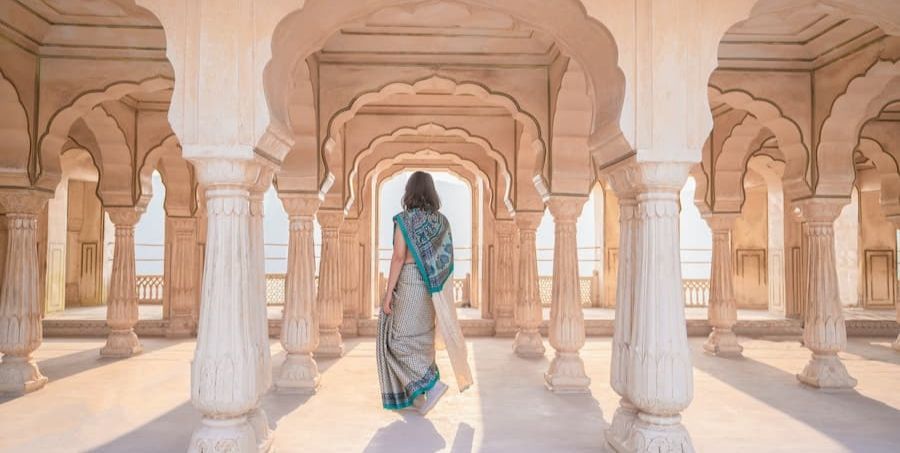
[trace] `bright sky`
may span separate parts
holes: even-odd
[[[711,241],[711,232],[693,202],[695,182],[690,178],[681,193],[681,222],[682,272],[684,278],[708,278]],[[135,231],[137,274],[163,274],[164,213],[163,203],[165,188],[157,172],[152,179],[153,197]],[[443,204],[442,211],[450,220],[456,246],[460,248],[472,247],[471,232],[472,210],[470,189],[464,181],[450,173],[433,173],[438,192]],[[288,218],[273,188],[267,192],[264,200],[265,214],[264,229],[267,261],[266,268],[269,273],[285,273],[288,233]],[[400,210],[400,200],[410,172],[401,173],[383,184],[379,238],[382,247],[389,248],[391,244],[391,217]],[[577,237],[580,261],[580,275],[590,275],[596,264],[594,247],[598,246],[594,233],[594,197],[590,196],[577,223]],[[537,231],[537,243],[540,275],[550,275],[552,271],[553,222],[548,211]],[[461,276],[470,271],[470,250],[458,250],[457,255],[456,273]],[[320,244],[320,232],[316,223],[314,234],[316,244]]]

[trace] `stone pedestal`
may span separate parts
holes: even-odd
[[[707,214],[705,218],[711,229],[713,238],[709,302],[708,309],[708,320],[713,329],[704,345],[704,349],[711,354],[724,357],[741,357],[743,349],[732,329],[737,319],[737,311],[733,288],[732,254],[731,233],[737,214]]]
[[[316,357],[334,358],[342,356],[344,351],[340,328],[342,324],[343,313],[341,297],[340,278],[341,273],[339,256],[340,248],[339,229],[343,220],[343,213],[338,210],[328,210],[320,209],[316,215],[321,228],[322,236],[322,246],[317,294],[317,307],[319,318],[319,344],[315,351]]]
[[[0,204],[5,212],[7,242],[2,282],[0,289],[0,351],[3,355],[0,365],[0,395],[19,395],[40,389],[47,383],[47,377],[43,376],[31,354],[42,344],[41,295],[37,247],[37,218],[48,198],[45,194],[24,190],[0,190]]]
[[[353,337],[358,335],[359,303],[358,299],[361,275],[359,264],[359,242],[357,238],[359,219],[345,219],[340,228],[340,246],[341,292],[343,315],[343,320],[341,330],[343,334]]]
[[[834,223],[848,199],[818,199],[814,198],[796,202],[800,217],[804,222],[802,230],[806,244],[807,307],[803,335],[804,345],[812,351],[812,357],[805,368],[797,377],[800,382],[816,388],[847,389],[855,387],[857,381],[850,376],[837,354],[846,348],[846,328],[840,299],[834,247]]]
[[[134,228],[143,213],[143,208],[133,207],[107,209],[110,219],[115,226],[115,241],[112,270],[110,278],[107,308],[107,321],[110,331],[106,344],[100,351],[100,356],[112,358],[125,358],[141,353],[142,347],[133,329],[138,320],[138,301],[136,285],[135,262]]]
[[[499,220],[495,222],[496,251],[496,270],[494,283],[496,288],[496,294],[494,311],[495,327],[495,336],[510,337],[515,336],[517,329],[515,318],[515,299],[517,292],[515,278],[516,224],[511,220]]]
[[[633,316],[633,306],[635,271],[635,243],[637,222],[636,217],[636,166],[632,163],[626,163],[605,175],[610,188],[614,191],[618,200],[619,220],[618,267],[617,273],[614,329],[612,341],[610,379],[611,387],[621,398],[610,425],[605,434],[606,441],[613,450],[625,451],[624,444],[630,434],[634,421],[637,416],[637,408],[627,399],[628,373]]]
[[[692,367],[687,339],[680,262],[679,227],[679,199],[680,191],[687,177],[690,164],[670,162],[646,162],[638,164],[637,175],[635,257],[635,273],[631,330],[628,346],[627,399],[638,409],[639,413],[625,442],[625,450],[637,452],[662,451],[693,451],[690,437],[680,422],[680,413],[689,405],[693,395]]]
[[[519,258],[518,301],[515,313],[516,323],[518,328],[513,345],[514,352],[521,357],[531,358],[544,356],[545,349],[539,329],[542,318],[542,306],[540,297],[536,242],[536,230],[543,216],[543,212],[517,212],[516,221],[519,231]]]
[[[258,411],[262,377],[259,368],[259,345],[260,319],[252,314],[254,303],[258,303],[261,271],[253,247],[251,220],[250,189],[260,178],[261,168],[255,161],[223,158],[197,158],[193,161],[201,185],[205,187],[208,225],[206,242],[200,316],[196,349],[191,366],[191,403],[203,414],[202,425],[193,432],[189,452],[228,451],[267,451],[271,445],[271,434],[260,425],[265,415]]]
[[[287,354],[280,373],[275,382],[277,389],[281,392],[315,393],[318,388],[320,377],[317,365],[312,355],[318,345],[319,337],[316,303],[314,243],[313,234],[313,217],[320,203],[317,196],[282,195],[282,202],[290,218],[287,270],[285,285],[285,303],[281,335],[281,343]]]
[[[583,393],[589,391],[590,380],[586,375],[579,351],[585,342],[584,318],[580,301],[576,233],[576,222],[587,197],[573,197],[552,197],[549,202],[549,208],[555,222],[555,234],[552,295],[549,332],[550,342],[556,352],[544,377],[548,388],[557,393]]]

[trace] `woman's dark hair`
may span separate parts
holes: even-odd
[[[433,180],[430,174],[420,171],[416,171],[411,176],[407,182],[405,189],[405,193],[402,199],[402,206],[404,210],[421,209],[430,212],[434,212],[439,210],[441,206],[440,200],[435,188]]]

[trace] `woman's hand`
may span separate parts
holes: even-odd
[[[383,310],[386,315],[390,315],[392,311],[392,304],[393,300],[392,293],[390,291],[385,294],[382,305]]]

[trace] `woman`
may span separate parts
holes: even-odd
[[[435,360],[435,330],[440,332],[448,351],[460,390],[465,390],[471,383],[464,342],[452,301],[446,292],[453,286],[445,284],[453,274],[453,244],[448,220],[439,212],[440,202],[431,176],[423,172],[414,172],[408,181],[402,201],[403,211],[394,217],[394,246],[386,292],[383,299],[379,323],[377,351],[378,372],[384,408],[394,410],[415,406],[423,415],[432,409],[448,388],[441,380]]]

